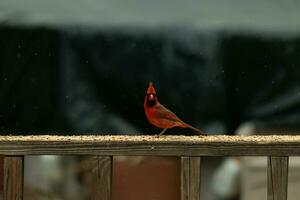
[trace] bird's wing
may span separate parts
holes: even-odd
[[[178,118],[175,114],[165,107],[159,103],[156,106],[155,112],[154,114],[157,119],[173,121],[174,122],[182,122],[182,120]]]

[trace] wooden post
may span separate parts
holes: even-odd
[[[2,177],[3,179],[4,175],[4,156],[2,155],[0,155],[0,177]],[[0,192],[3,192],[4,188],[3,190],[3,181],[0,181]]]
[[[96,165],[94,169],[93,170],[93,179],[94,184],[92,198],[94,200],[111,200],[111,187],[112,181],[111,183],[112,177],[112,157],[110,156],[98,156],[94,158],[96,159]]]
[[[4,159],[4,200],[22,200],[23,198],[23,181],[24,161],[24,157],[22,156],[5,156]]]
[[[181,188],[180,186],[181,192],[181,200],[200,200],[200,157],[181,157]]]
[[[268,189],[267,193],[268,197],[268,200],[287,200],[287,196],[288,176],[288,163],[289,157],[285,156],[269,156],[268,159]]]
[[[181,200],[189,200],[189,157],[181,157],[181,184],[180,188],[181,196]]]

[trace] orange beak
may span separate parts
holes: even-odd
[[[155,88],[153,86],[152,82],[149,82],[149,85],[147,90],[147,94],[156,94]]]

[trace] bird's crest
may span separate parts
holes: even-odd
[[[154,87],[151,81],[150,83],[149,81],[149,85],[147,90],[147,94],[156,94],[156,92]]]

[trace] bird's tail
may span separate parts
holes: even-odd
[[[182,128],[188,128],[193,130],[198,133],[202,135],[207,135],[207,134],[200,130],[188,124],[184,123],[184,127]]]

